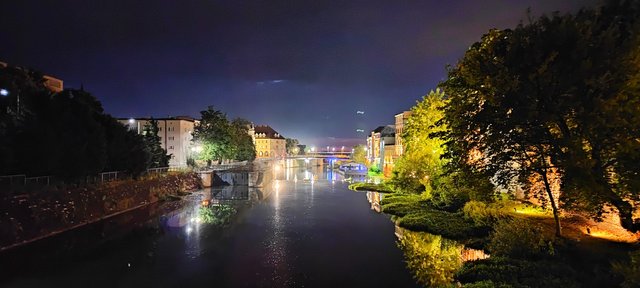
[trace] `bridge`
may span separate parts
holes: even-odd
[[[309,152],[303,155],[292,155],[285,157],[288,159],[294,159],[315,158],[330,158],[347,159],[351,157],[352,152],[350,151],[317,151],[315,152]]]

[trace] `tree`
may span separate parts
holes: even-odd
[[[499,185],[509,186],[515,178],[531,187],[538,182],[552,209],[556,223],[556,234],[561,235],[561,229],[558,214],[561,206],[585,209],[596,215],[601,214],[606,203],[617,207],[620,213],[623,227],[634,231],[638,228],[631,218],[630,205],[626,199],[637,199],[637,172],[632,172],[637,155],[639,134],[637,113],[638,77],[636,61],[638,37],[630,31],[638,31],[638,4],[625,1],[613,2],[597,11],[583,10],[576,15],[543,17],[527,25],[522,24],[513,30],[492,30],[470,48],[456,66],[449,69],[447,80],[440,85],[446,92],[450,102],[445,109],[444,123],[451,128],[445,135],[447,152],[454,166],[467,168],[493,178]]]
[[[367,162],[366,155],[366,149],[364,145],[357,145],[353,147],[353,152],[351,156],[351,158],[354,162],[362,164],[364,164]]]
[[[171,158],[171,155],[168,155],[166,150],[161,147],[161,139],[159,135],[158,136],[159,129],[157,120],[151,119],[143,128],[142,134],[145,144],[147,150],[150,155],[150,159],[149,168],[167,167]]]
[[[298,145],[299,145],[299,141],[296,139],[290,138],[286,138],[286,148],[287,154],[291,155],[295,155],[298,154],[299,150]]]
[[[444,94],[441,90],[437,89],[424,96],[411,110],[412,113],[407,122],[402,138],[403,138],[404,152],[394,167],[391,183],[399,190],[412,193],[416,193],[426,192],[429,196],[439,184],[446,159],[442,158],[444,141],[433,135],[447,129],[445,125],[436,125],[443,116],[442,108],[446,105]]]
[[[233,151],[231,151],[231,127],[224,113],[219,110],[215,110],[213,106],[209,106],[207,110],[201,111],[201,121],[194,129],[193,141],[202,146],[202,150],[198,156],[200,160],[206,161],[209,166],[213,160],[221,162],[225,159],[229,159],[233,155]]]
[[[256,150],[254,145],[253,140],[249,134],[249,129],[252,125],[250,121],[241,118],[237,118],[231,121],[232,139],[231,143],[233,148],[235,152],[232,158],[241,161],[253,161],[256,156]]]

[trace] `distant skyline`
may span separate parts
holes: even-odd
[[[378,126],[393,124],[394,115],[408,109],[446,76],[446,64],[454,65],[470,45],[491,28],[511,28],[527,18],[527,7],[536,16],[557,11],[564,13],[596,5],[598,1],[559,1],[555,0],[527,1],[490,0],[438,1],[211,1],[198,0],[176,1],[41,1],[26,0],[1,2],[0,60],[10,64],[29,67],[64,80],[66,88],[78,88],[82,85],[102,102],[106,112],[118,118],[138,117],[199,116],[199,111],[211,105],[227,113],[230,118],[243,117],[255,123],[269,125],[286,137],[298,138],[302,144],[319,147],[363,144],[367,133]]]

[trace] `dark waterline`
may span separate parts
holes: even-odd
[[[262,189],[227,189],[217,194],[240,210],[232,225],[223,229],[193,221],[202,198],[207,198],[212,194],[208,191],[194,195],[184,207],[175,211],[164,211],[159,207],[153,206],[88,227],[14,251],[0,255],[3,275],[0,286],[19,287],[302,287],[417,287],[403,261],[402,252],[397,248],[393,223],[385,216],[372,211],[365,194],[349,191],[338,175],[326,171],[320,167],[312,171],[298,170],[277,171],[279,180]]]

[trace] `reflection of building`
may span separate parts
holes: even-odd
[[[286,142],[285,138],[272,128],[267,125],[260,125],[254,127],[255,138],[254,143],[256,150],[256,158],[281,158],[286,156]]]
[[[410,111],[405,111],[403,112],[395,115],[395,134],[395,154],[397,157],[401,156],[404,152],[403,148],[404,149],[402,141],[402,135],[404,131],[404,128],[406,124],[408,119],[412,112]]]
[[[386,166],[385,164],[392,163],[395,153],[395,130],[394,125],[379,126],[371,132],[367,139],[367,158],[370,163],[384,170]]]
[[[187,158],[191,145],[192,135],[194,128],[198,121],[193,118],[184,116],[179,116],[177,117],[161,118],[155,119],[158,124],[161,147],[167,151],[167,154],[171,154],[172,156],[169,163],[170,166],[187,166]],[[142,134],[145,126],[153,119],[151,118],[133,118],[129,119],[118,119],[119,122],[140,134]]]

